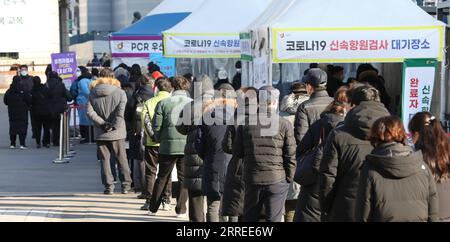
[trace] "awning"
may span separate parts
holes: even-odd
[[[200,8],[178,24],[172,28],[164,32],[164,54],[166,57],[187,58],[240,58],[240,46],[239,33],[260,15],[269,5],[273,0],[207,0]]]

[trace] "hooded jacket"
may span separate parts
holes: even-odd
[[[330,221],[355,221],[355,202],[357,190],[359,182],[360,169],[366,156],[372,152],[373,148],[367,138],[371,128],[377,119],[390,115],[388,111],[382,103],[374,101],[362,102],[350,111],[345,118],[344,125],[331,132],[327,139],[323,152],[323,157],[320,165],[319,180],[319,198],[322,215],[327,215],[323,219]]]
[[[320,115],[325,109],[333,100],[328,94],[326,90],[320,90],[322,91],[317,91],[312,94],[309,100],[306,101],[301,104],[298,109],[295,118],[294,127],[295,137],[297,144],[299,144],[310,127],[313,123],[320,119]]]
[[[372,153],[368,155],[362,169],[359,189],[358,190],[356,206],[356,215],[357,221],[370,222],[430,222],[438,220],[438,199],[435,182],[431,172],[423,161],[422,152],[413,152],[410,147],[399,143],[385,143],[376,147]]]
[[[205,103],[203,110],[204,121],[202,126],[200,127],[196,141],[196,148],[198,151],[199,156],[203,161],[204,167],[202,181],[202,193],[209,198],[220,200],[223,194],[227,167],[232,157],[232,156],[224,151],[222,147],[223,140],[227,129],[227,122],[234,119],[234,115],[236,106],[236,101],[231,99],[216,99]],[[214,121],[214,124],[206,123],[209,121]]]
[[[127,100],[126,94],[120,87],[120,83],[118,80],[110,78],[100,78],[91,84],[92,89],[87,107],[87,116],[94,122],[95,128],[96,140],[103,141],[113,141],[126,139],[126,130],[124,118],[124,113]],[[106,122],[108,122],[113,126],[113,130],[107,133],[102,127]]]
[[[143,124],[142,124],[145,131],[146,137],[146,141],[145,146],[150,147],[159,147],[159,144],[152,140],[152,138],[154,134],[152,126],[152,120],[154,116],[155,110],[158,103],[163,100],[170,97],[172,95],[168,92],[164,91],[161,91],[156,94],[156,96],[146,101],[143,108],[142,115]]]

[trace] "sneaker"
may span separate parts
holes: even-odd
[[[149,216],[157,216],[157,213],[154,213],[150,211],[148,213]]]
[[[42,147],[49,148],[50,148],[50,145],[48,144],[46,144]]]
[[[15,149],[15,146],[11,145],[10,148],[11,149]]]
[[[187,218],[187,215],[185,214],[178,214],[177,213],[176,218],[178,218],[182,219]]]
[[[132,192],[132,190],[130,189],[122,189],[122,194],[128,194]]]
[[[171,211],[171,209],[172,209],[170,204],[165,202],[162,202],[161,206],[162,204],[161,210],[164,211]]]
[[[41,149],[42,146],[39,144],[35,147],[37,147],[37,149]]]
[[[29,149],[25,146],[21,146],[20,149],[22,150],[26,150]]]
[[[149,203],[145,203],[140,209],[140,210],[147,211],[149,210],[149,205],[150,207]]]
[[[111,190],[108,189],[104,191],[104,195],[112,195],[115,193]]]

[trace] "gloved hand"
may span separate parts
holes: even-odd
[[[106,122],[102,125],[102,129],[106,132],[111,132],[113,129],[112,124],[108,122]]]

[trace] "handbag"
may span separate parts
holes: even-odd
[[[313,170],[313,164],[316,158],[317,153],[319,152],[322,147],[323,143],[323,135],[324,131],[322,127],[320,129],[320,140],[318,144],[313,148],[306,152],[304,156],[298,161],[294,177],[294,181],[301,185],[302,186],[306,186],[314,184],[317,180],[317,176]]]

